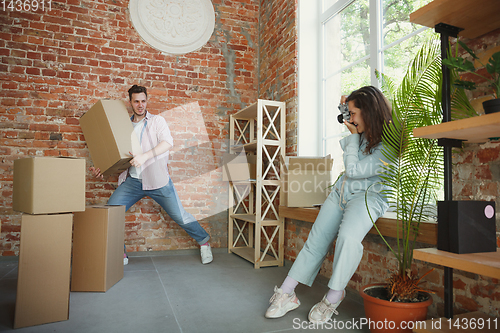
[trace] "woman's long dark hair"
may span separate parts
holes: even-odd
[[[355,107],[360,109],[365,126],[364,136],[368,142],[365,153],[370,153],[372,148],[379,144],[382,140],[384,124],[389,124],[392,120],[392,115],[390,103],[388,101],[379,89],[373,86],[366,86],[352,92],[347,98],[346,102],[353,101]]]

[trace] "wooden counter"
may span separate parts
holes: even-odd
[[[500,21],[499,17],[500,9],[500,1],[496,0],[435,0],[410,14],[410,22],[433,28],[437,24],[442,23],[463,29],[459,34],[459,36],[472,39],[494,30],[500,28]]]
[[[500,279],[500,249],[497,248],[497,252],[478,253],[468,254],[458,254],[439,250],[435,248],[428,248],[424,249],[415,249],[413,252],[413,258],[427,262],[460,270],[490,277]]]
[[[319,212],[319,208],[302,208],[279,206],[279,214],[284,217],[307,222],[314,223]],[[420,226],[420,234],[416,241],[432,245],[437,245],[437,223],[429,222],[422,222]],[[397,237],[397,230],[396,219],[382,217],[377,220],[376,224],[383,236],[393,237]],[[378,234],[377,229],[373,228],[368,233],[374,234]]]
[[[474,117],[446,122],[435,125],[417,128],[413,129],[414,136],[423,138],[436,139],[445,138],[462,140],[471,143],[487,142],[489,138],[500,137],[500,112],[496,113],[486,114]]]

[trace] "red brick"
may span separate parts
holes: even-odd
[[[498,146],[495,148],[485,148],[478,151],[476,155],[479,161],[479,163],[486,163],[495,161],[499,159],[500,153],[500,145],[496,145]]]

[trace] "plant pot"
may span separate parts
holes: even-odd
[[[488,100],[482,103],[483,104],[483,108],[485,112],[485,114],[488,114],[498,112],[500,111],[500,98],[496,98],[498,99],[494,99]]]
[[[412,333],[412,327],[419,328],[413,324],[417,321],[425,321],[427,318],[427,313],[428,307],[433,303],[431,296],[427,293],[422,293],[428,296],[427,300],[420,302],[412,303],[392,302],[371,296],[365,293],[365,290],[376,288],[385,288],[387,284],[372,284],[362,287],[360,293],[364,301],[365,314],[371,333],[386,333]]]

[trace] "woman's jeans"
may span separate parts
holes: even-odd
[[[323,204],[306,242],[289,272],[288,275],[300,283],[311,286],[322,265],[324,259],[333,241],[337,238],[334,255],[333,266],[333,272],[328,284],[330,289],[339,290],[344,290],[359,264],[363,254],[363,248],[362,241],[373,226],[366,207],[364,193],[354,194],[345,194],[345,200],[341,200],[337,190],[333,190]],[[368,206],[374,222],[387,210],[388,204],[377,194],[371,192],[368,196]]]
[[[143,190],[141,180],[131,177],[127,177],[125,181],[118,187],[108,200],[108,205],[126,205],[126,212],[131,206],[144,197],[148,196],[158,203],[173,220],[180,226],[193,238],[201,245],[207,242],[210,238],[207,232],[203,229],[195,218],[189,213],[185,211],[182,205],[171,179],[167,185],[161,188],[153,190]]]

